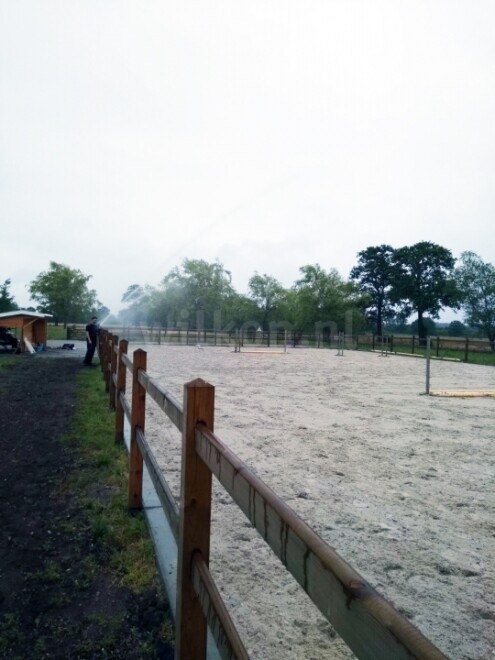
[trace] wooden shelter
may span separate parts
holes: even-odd
[[[33,352],[36,347],[40,345],[46,347],[48,319],[53,317],[49,314],[45,314],[23,310],[15,310],[8,312],[0,313],[0,327],[15,329],[15,334],[19,342],[19,348],[20,352],[28,351]]]

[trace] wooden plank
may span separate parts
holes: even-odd
[[[28,337],[24,337],[22,341],[23,341],[29,353],[33,354],[37,353],[36,352],[32,344],[29,339],[26,338]]]
[[[414,658],[445,659],[444,655],[372,588],[370,584],[346,562],[322,539],[284,502],[245,465],[225,444],[203,425],[198,425],[196,436],[196,449],[199,455],[276,554],[358,658],[374,660],[397,660]]]
[[[420,353],[410,353],[394,351],[388,351],[388,355],[393,355],[405,357],[409,357],[421,359],[425,359],[427,355]],[[445,357],[439,356],[438,357],[433,355],[429,357],[431,360],[435,360],[455,362],[462,362],[462,360],[458,358]],[[382,353],[381,349],[373,349],[369,352]]]
[[[145,351],[138,349],[133,353],[133,379],[132,400],[131,423],[131,433],[129,453],[129,489],[128,504],[131,509],[142,509],[143,458],[137,440],[137,432],[140,428],[144,433],[145,425],[145,403],[146,391],[140,384],[138,379],[139,371],[141,370],[145,371],[147,355]]]
[[[182,406],[171,393],[164,389],[159,383],[154,380],[145,372],[140,372],[139,377],[139,381],[160,408],[169,418],[176,427],[182,432],[183,428],[183,410]]]
[[[495,390],[491,390],[475,389],[471,390],[467,389],[464,390],[458,389],[454,390],[431,390],[429,393],[430,396],[445,397],[495,397]]]
[[[121,356],[122,361],[128,370],[132,373],[133,369],[133,363],[131,359],[128,355],[124,354]]]
[[[211,633],[216,643],[217,648],[222,658],[226,660],[247,660],[249,657],[229,614],[212,578],[208,568],[200,553],[196,552],[193,556],[192,569],[192,580],[195,591],[200,603]]]
[[[132,421],[132,412],[131,407],[125,395],[125,393],[121,393],[119,398],[128,421],[129,421],[130,425]]]
[[[191,569],[193,553],[199,551],[208,565],[209,561],[210,537],[212,473],[198,456],[195,449],[196,424],[200,421],[204,422],[209,428],[213,430],[214,412],[214,387],[199,378],[184,385],[184,404],[183,408],[185,417],[183,427],[179,540],[178,549],[176,628],[176,659],[181,660],[203,660],[206,656],[207,632],[207,623],[191,581]]]
[[[283,350],[257,349],[248,349],[242,348],[242,350],[238,351],[231,351],[233,352],[237,352],[243,354],[263,354],[280,355],[284,355],[288,354]]]
[[[176,542],[178,541],[179,531],[179,509],[172,492],[155,458],[144,434],[139,428],[137,431],[137,438],[144,461],[148,469],[149,474],[168,520]]]

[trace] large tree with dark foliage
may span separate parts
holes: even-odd
[[[424,318],[427,313],[433,319],[438,318],[440,311],[446,307],[458,309],[461,297],[454,278],[455,259],[449,250],[431,242],[423,241],[411,246],[402,247],[394,251],[393,276],[393,286],[391,292],[391,301],[397,304],[402,309],[403,313],[409,315],[415,312],[417,316],[419,337],[422,344],[426,343],[427,329]]]
[[[483,262],[479,256],[472,252],[466,251],[461,254],[460,263],[455,272],[457,284],[462,293],[462,307],[465,313],[467,324],[479,328],[488,337],[492,350],[495,350],[495,267],[490,263]]]
[[[86,275],[78,269],[73,269],[66,265],[51,261],[49,270],[40,273],[30,284],[28,288],[32,299],[38,303],[38,311],[53,314],[55,324],[62,322],[65,328],[68,322],[81,322],[91,314],[101,308],[101,304],[97,299],[95,290],[88,288],[88,282],[92,275]]]
[[[379,246],[368,247],[358,253],[358,264],[351,270],[350,278],[357,282],[359,289],[364,293],[368,294],[369,300],[366,311],[367,318],[373,324],[378,335],[383,334],[383,325],[385,321],[394,317],[394,309],[389,296],[393,281],[394,249],[389,245],[383,244]]]

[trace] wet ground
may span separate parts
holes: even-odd
[[[158,633],[164,619],[166,607],[154,588],[139,596],[118,584],[110,567],[110,549],[94,536],[88,524],[87,515],[76,494],[67,489],[68,476],[81,467],[83,459],[74,446],[59,441],[67,433],[76,400],[76,379],[85,351],[84,345],[71,350],[52,348],[41,354],[14,356],[14,367],[1,368],[8,356],[0,355],[0,480],[2,495],[0,518],[0,652],[1,658],[172,658],[173,650],[159,640]]]

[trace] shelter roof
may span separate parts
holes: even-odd
[[[0,319],[11,318],[21,316],[33,318],[38,318],[42,319],[47,318],[52,318],[52,314],[39,313],[26,310],[19,309],[17,310],[12,310],[8,312],[0,313]]]

